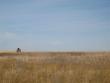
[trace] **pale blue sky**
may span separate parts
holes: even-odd
[[[17,48],[18,47],[22,48],[23,50],[36,51],[110,51],[110,0],[0,0],[0,50],[13,50]]]

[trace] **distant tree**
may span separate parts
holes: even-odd
[[[16,51],[19,55],[21,53],[21,49],[19,48],[18,47]]]

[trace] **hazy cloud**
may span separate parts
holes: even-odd
[[[50,45],[55,46],[60,46],[64,44],[64,42],[56,40],[55,41],[51,41],[50,44]]]
[[[16,34],[11,32],[1,32],[0,34],[0,38],[5,39],[12,39],[16,38]]]

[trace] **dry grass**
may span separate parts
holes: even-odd
[[[14,53],[1,53],[0,56],[0,83],[110,83],[110,57],[110,53],[25,53],[21,55],[18,55]]]

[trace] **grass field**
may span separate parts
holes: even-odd
[[[1,54],[0,52],[0,83],[110,83],[110,53],[108,52],[101,52],[97,53],[97,52],[92,53],[88,52],[89,53],[81,52],[34,52],[18,54],[12,52],[8,53],[6,53],[2,52]]]

